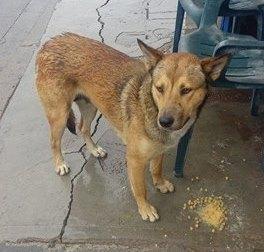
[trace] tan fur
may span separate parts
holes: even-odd
[[[80,129],[86,142],[87,147],[96,157],[104,157],[106,153],[103,149],[92,142],[90,134],[90,125],[98,108],[109,121],[123,140],[127,145],[127,160],[129,180],[141,215],[144,220],[156,221],[159,217],[157,211],[147,200],[144,174],[148,163],[150,162],[151,170],[154,186],[163,193],[172,192],[174,188],[172,184],[162,176],[162,163],[164,151],[177,142],[195,120],[200,106],[205,98],[207,90],[207,80],[219,76],[227,61],[227,55],[221,58],[200,60],[194,55],[183,53],[163,54],[139,41],[139,45],[146,57],[143,61],[137,60],[96,41],[74,34],[68,33],[55,37],[43,45],[37,56],[37,88],[49,122],[51,131],[51,146],[53,153],[56,171],[61,175],[68,173],[69,169],[63,159],[61,152],[61,138],[69,116],[73,119],[73,115],[70,113],[72,104],[75,99],[82,115]],[[159,117],[166,115],[174,116],[175,121],[169,130],[159,125]],[[187,94],[182,94],[184,87]],[[79,97],[85,97],[85,99],[76,99]],[[158,91],[162,87],[163,92]]]

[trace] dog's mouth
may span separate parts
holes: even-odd
[[[190,117],[188,117],[184,122],[179,124],[180,123],[176,124],[178,123],[175,124],[175,123],[169,127],[164,127],[161,125],[160,124],[158,119],[158,125],[161,130],[169,132],[172,132],[180,130],[187,124],[190,119]]]

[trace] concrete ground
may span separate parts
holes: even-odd
[[[58,0],[48,0],[44,1],[40,0],[9,0],[0,2],[0,56],[1,54],[0,63],[0,119],[17,87],[29,63],[34,52],[39,46],[40,41],[43,35]]]
[[[49,145],[48,126],[37,97],[34,82],[34,55],[0,122],[0,203],[0,251],[121,251],[129,249],[135,251],[264,251],[263,235],[264,231],[264,178],[260,163],[260,154],[263,143],[263,118],[252,118],[249,114],[248,94],[244,92],[213,92],[208,100],[195,128],[189,151],[184,179],[175,179],[172,174],[175,156],[175,149],[168,153],[165,164],[165,172],[176,187],[175,193],[163,195],[153,189],[148,174],[148,188],[150,201],[157,207],[161,217],[155,224],[142,221],[138,213],[128,185],[124,158],[125,148],[108,126],[104,118],[98,118],[92,128],[97,131],[93,138],[109,152],[106,160],[97,160],[84,151],[82,139],[65,132],[63,147],[66,159],[71,167],[70,176],[60,177],[54,173]],[[62,0],[57,4],[46,31],[42,39],[42,43],[52,36],[65,31],[74,32],[100,40],[132,56],[140,55],[135,38],[141,38],[153,46],[166,50],[170,48],[175,19],[176,2],[171,0],[149,1],[126,1],[112,0],[108,1]],[[184,203],[190,199],[211,195],[222,196],[228,215],[227,224],[223,231],[212,232],[212,228],[203,222],[198,229],[190,231],[197,212],[183,209]],[[199,180],[192,181],[197,175]]]

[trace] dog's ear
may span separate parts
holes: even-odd
[[[158,50],[151,47],[147,45],[139,39],[137,39],[138,44],[141,50],[148,61],[151,65],[152,67],[156,65],[162,58],[163,57],[163,53]]]
[[[210,79],[214,81],[218,79],[220,77],[221,73],[223,70],[227,65],[230,59],[231,55],[232,54],[223,54],[223,55],[216,57],[205,58],[201,60],[201,65],[204,72]]]

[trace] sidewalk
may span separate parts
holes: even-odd
[[[172,172],[175,156],[175,149],[168,153],[166,161],[166,173],[176,187],[176,193],[163,195],[154,190],[148,177],[148,187],[150,199],[160,212],[161,220],[155,223],[144,222],[140,218],[128,185],[124,156],[125,149],[103,118],[97,124],[97,131],[94,137],[108,152],[108,158],[102,162],[86,154],[87,164],[79,151],[83,143],[81,137],[74,136],[65,131],[63,147],[66,159],[71,167],[70,176],[58,177],[54,171],[50,153],[48,125],[37,97],[34,83],[35,73],[34,67],[35,57],[34,55],[1,121],[0,128],[0,251],[46,251],[49,245],[51,251],[96,251],[122,251],[127,249],[149,251],[252,251],[256,249],[264,250],[264,178],[259,162],[260,147],[263,143],[263,119],[249,117],[249,104],[242,100],[224,100],[220,97],[208,101],[196,126],[189,153],[184,179],[173,178]],[[146,1],[131,0],[127,1],[113,0],[108,1],[62,0],[57,5],[41,43],[53,36],[66,31],[70,31],[99,40],[132,56],[138,56],[140,52],[136,43],[136,38],[140,38],[152,46],[166,50],[170,49],[175,20],[176,1],[172,0],[149,1],[149,7]],[[228,220],[226,228],[220,232],[212,233],[212,228],[203,223],[197,230],[190,231],[196,213],[190,210],[183,210],[184,203],[190,199],[211,194],[222,196],[228,211]],[[145,8],[149,8],[148,20]],[[199,188],[208,188],[206,193]],[[191,181],[198,176],[199,180]]]

